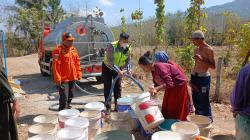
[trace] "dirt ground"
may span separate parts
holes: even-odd
[[[57,114],[57,112],[48,110],[49,105],[58,102],[58,93],[56,88],[51,81],[50,77],[41,77],[39,67],[37,61],[37,54],[27,56],[22,57],[8,58],[7,60],[9,72],[9,76],[13,77],[13,79],[17,79],[21,81],[21,86],[23,91],[29,95],[29,99],[20,99],[19,102],[22,109],[20,119],[19,117],[17,121],[20,140],[26,140],[28,137],[28,129],[33,123],[33,118],[40,114]],[[224,104],[220,104],[212,103],[212,107],[213,111],[214,119],[212,135],[217,134],[235,134],[234,125],[234,120],[230,111],[230,107],[227,102],[228,102],[228,94],[225,94],[224,98],[226,102]],[[81,85],[85,90],[96,93],[103,93],[103,88],[102,84],[96,82],[92,79],[85,80],[82,81]],[[74,100],[85,101],[104,101],[103,96],[89,96],[77,90],[76,96]],[[135,93],[141,91],[134,85],[124,85],[123,91],[124,91],[123,95],[126,93]],[[147,88],[151,83],[149,79],[145,79],[140,82]],[[136,140],[143,140],[144,138],[139,135],[136,135]],[[228,92],[232,87],[226,87],[229,89],[225,90]],[[76,107],[82,109],[84,106],[78,106]],[[213,88],[210,92],[214,92]]]

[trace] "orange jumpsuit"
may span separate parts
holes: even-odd
[[[82,71],[80,65],[80,59],[77,50],[73,46],[71,47],[66,47],[62,45],[53,50],[52,54],[53,60],[53,75],[54,80],[56,83],[61,82],[65,82],[74,81],[78,80],[82,78]]]
[[[53,74],[54,82],[57,83],[59,91],[60,96],[59,101],[59,110],[70,108],[70,104],[74,95],[75,89],[75,81],[80,80],[82,76],[82,71],[80,65],[80,59],[77,50],[73,46],[69,47],[66,47],[62,45],[53,50],[52,54],[53,60]]]

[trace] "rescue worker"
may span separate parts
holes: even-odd
[[[109,94],[111,89],[112,81],[116,76],[120,76],[120,77],[115,84],[114,89],[114,95],[115,111],[117,111],[117,99],[121,97],[121,78],[124,74],[126,71],[123,69],[128,68],[126,69],[129,73],[130,71],[131,49],[131,48],[128,44],[129,35],[126,33],[121,33],[118,41],[112,43],[107,47],[105,52],[104,61],[102,65],[102,75],[104,82],[104,93],[106,109],[107,109],[105,113],[110,114],[111,110],[111,100],[112,96],[108,101]]]
[[[59,111],[64,109],[68,109],[71,108],[70,104],[74,95],[75,89],[75,81],[80,80],[82,77],[82,71],[80,65],[80,58],[77,51],[75,47],[73,47],[73,43],[74,39],[75,39],[71,33],[64,33],[62,36],[62,45],[59,45],[61,46],[55,48],[52,53],[53,61],[53,75],[55,84],[58,86],[60,98],[59,99]]]
[[[2,66],[0,62],[0,139],[3,140],[18,140],[18,135],[17,130],[16,123],[15,119],[19,116],[20,112],[20,109],[18,104],[14,97],[14,94],[8,82],[6,75],[5,75],[3,66]]]

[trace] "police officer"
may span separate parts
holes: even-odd
[[[115,111],[117,111],[117,99],[121,97],[121,78],[124,74],[127,71],[123,70],[126,69],[129,73],[130,69],[131,52],[131,48],[128,44],[129,35],[126,33],[121,33],[118,41],[116,41],[112,43],[107,47],[105,52],[104,61],[102,65],[102,73],[104,84],[104,94],[107,112],[105,113],[110,114],[111,110],[111,99],[108,100],[109,95],[112,83],[112,78],[113,80],[116,76],[120,77],[115,84],[114,89],[114,95]]]

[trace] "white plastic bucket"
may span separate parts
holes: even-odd
[[[179,133],[168,131],[161,131],[154,133],[151,138],[151,140],[182,140],[182,138]]]
[[[40,124],[35,124],[31,126],[30,126],[28,131],[29,137],[31,137],[37,135],[44,134],[48,134],[55,135],[56,131],[56,126],[55,124],[47,123],[38,123]]]
[[[187,118],[187,120],[194,123],[199,127],[200,133],[201,136],[208,137],[210,133],[212,126],[211,124],[212,122],[210,118],[206,116],[198,115],[188,115]]]
[[[104,104],[100,102],[91,102],[85,105],[85,110],[88,111],[97,111],[102,112],[100,111],[104,110]]]
[[[139,103],[148,101],[152,98],[150,98],[151,96],[149,92],[144,92],[146,93],[143,93],[135,98],[134,97],[134,102]]]
[[[36,135],[32,137],[28,138],[28,140],[56,140],[56,136],[55,135],[47,134],[39,134],[41,135]]]
[[[58,116],[56,115],[50,114],[46,114],[48,115],[40,115],[34,118],[33,121],[33,122],[38,123],[50,123],[54,124],[58,123]]]
[[[135,112],[140,121],[141,124],[145,131],[146,130],[151,130],[151,129],[156,127],[161,124],[164,120],[164,118],[155,101],[151,100],[144,102],[136,103],[135,108]]]
[[[98,112],[100,111],[83,111],[82,113],[81,111],[80,117],[83,117],[88,119],[89,121],[88,134],[88,138],[90,139],[94,137],[95,135],[99,134],[102,126],[102,120],[101,116],[102,117],[100,113]]]
[[[85,133],[85,138],[88,139],[88,132],[89,120],[86,118],[80,117],[76,117],[78,118],[72,118],[65,121],[65,128],[80,128],[84,131],[82,132]]]
[[[132,129],[131,125],[130,121],[131,123],[131,118],[128,112],[118,112],[114,113],[111,113],[111,118],[110,116],[111,122],[111,130],[118,130],[131,131]]]
[[[57,133],[57,140],[88,140],[88,139],[85,134],[81,128],[73,128],[67,127],[69,128],[64,128],[59,130]]]
[[[59,127],[62,128],[64,128],[64,122],[69,119],[78,117],[80,114],[80,112],[78,110],[74,109],[64,109],[66,110],[61,110],[58,114]]]
[[[199,133],[199,127],[195,124],[191,122],[186,122],[182,121],[184,122],[177,122],[172,125],[171,128],[172,131],[175,132],[179,133],[182,137],[183,140],[194,140],[197,135],[198,137]]]
[[[119,98],[117,101],[117,108],[118,112],[122,112],[127,111],[131,109],[131,105],[133,100],[131,97],[122,97],[124,98]]]
[[[113,130],[115,131],[110,131],[104,132],[100,134],[99,134],[92,139],[93,140],[135,140],[134,136],[132,135],[134,134],[130,134],[130,132],[118,130]]]

